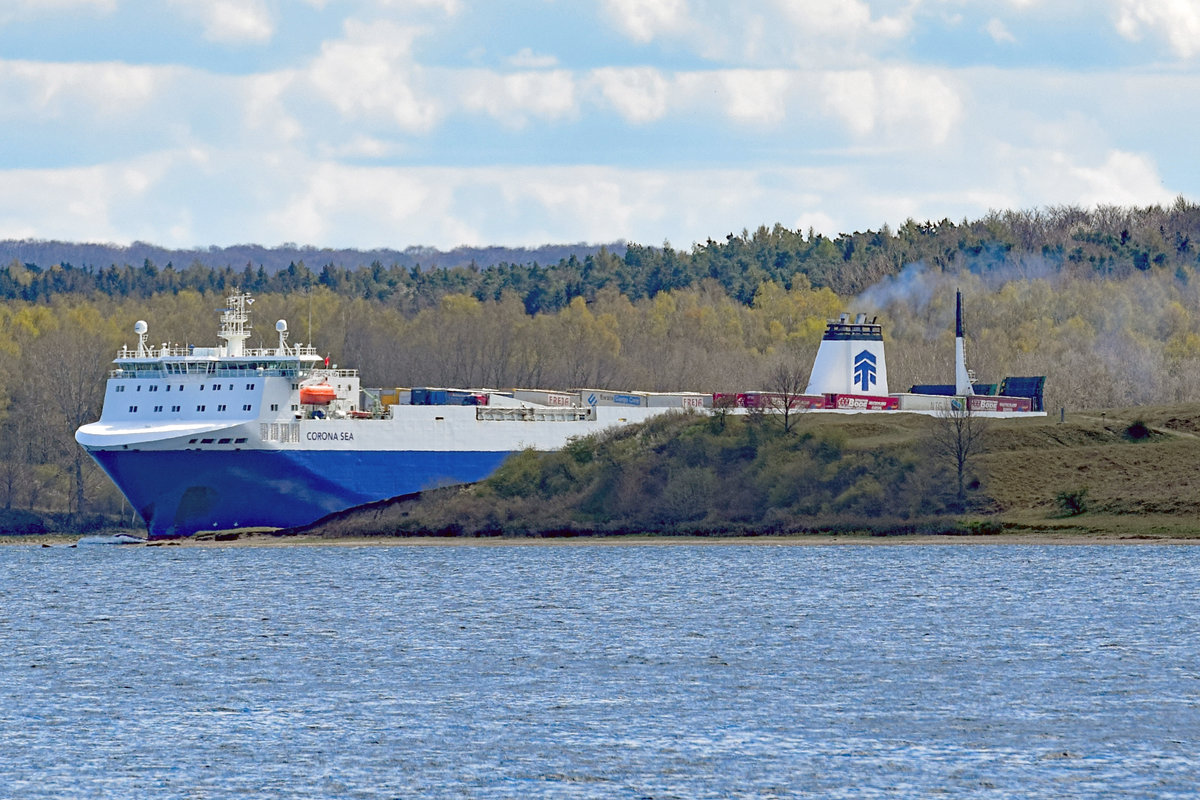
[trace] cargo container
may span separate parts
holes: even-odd
[[[713,403],[713,395],[694,392],[677,392],[675,393],[645,393],[646,405],[650,407],[669,408],[711,408]]]
[[[614,406],[645,407],[647,403],[647,395],[643,392],[615,392],[607,390],[593,389],[581,389],[576,392],[582,406]]]
[[[1031,398],[1021,397],[989,396],[968,396],[967,401],[967,408],[972,411],[987,412],[1031,412],[1033,402]]]
[[[380,405],[386,406],[395,405],[411,405],[411,390],[406,388],[388,387],[386,388],[363,389],[364,400],[373,399],[378,401]],[[371,402],[362,402],[362,408],[370,408]]]
[[[902,410],[923,412],[928,411],[950,411],[954,398],[950,396],[927,394],[900,394],[896,396],[898,401],[898,408]]]
[[[899,396],[878,396],[843,394],[825,394],[825,408],[829,409],[862,411],[867,410],[875,411],[882,410],[899,410]]]
[[[520,401],[546,406],[559,407],[569,407],[578,405],[578,395],[560,391],[532,389],[514,389],[512,393],[513,398]]]
[[[743,392],[736,395],[714,395],[723,404],[727,404],[729,396],[735,398],[734,403],[736,407],[768,411],[773,410],[782,410],[785,404],[785,396],[779,393],[761,392]],[[793,395],[787,403],[789,409],[796,410],[822,409],[827,407],[826,395]]]
[[[484,406],[488,404],[488,394],[484,391],[422,387],[411,389],[410,400],[410,405],[459,405]]]

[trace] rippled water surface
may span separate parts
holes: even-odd
[[[835,547],[566,545],[243,548],[0,548],[0,798],[794,797],[1196,797],[1200,783],[1200,547],[1070,546]]]

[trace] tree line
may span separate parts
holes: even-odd
[[[906,222],[899,227],[828,237],[815,232],[763,226],[679,250],[669,245],[576,246],[519,251],[475,249],[496,259],[439,267],[448,255],[418,248],[405,251],[331,251],[309,248],[249,249],[247,261],[220,260],[243,250],[216,250],[217,259],[195,257],[184,267],[144,258],[140,264],[122,263],[73,265],[67,257],[75,245],[36,247],[27,242],[17,253],[40,256],[40,261],[14,257],[0,268],[0,300],[46,301],[60,295],[142,298],[182,291],[223,292],[235,287],[261,294],[307,292],[322,287],[342,297],[380,301],[409,315],[434,306],[447,294],[467,294],[482,302],[516,294],[528,315],[561,311],[579,296],[590,302],[604,291],[614,291],[634,301],[712,283],[744,306],[752,303],[759,286],[769,280],[788,289],[799,275],[811,286],[850,297],[916,263],[936,272],[967,272],[997,280],[1062,276],[1091,279],[1122,279],[1139,273],[1184,272],[1200,264],[1200,207],[1180,197],[1173,205],[1138,208],[1102,206],[1088,211],[1071,205],[1024,211],[996,211],[974,221]],[[522,262],[496,257],[520,252],[535,256]],[[541,263],[536,258],[566,251],[555,263]],[[308,256],[279,263],[287,254]]]

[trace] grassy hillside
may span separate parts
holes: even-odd
[[[298,532],[325,537],[397,535],[534,536],[611,535],[645,533],[672,535],[796,535],[861,532],[875,535],[1052,532],[1163,537],[1200,536],[1200,405],[1078,413],[1033,420],[989,420],[984,450],[971,460],[966,508],[956,506],[954,465],[931,446],[931,428],[945,421],[914,415],[807,415],[787,434],[774,420],[681,414],[575,443],[559,454],[522,453],[512,457],[492,479],[474,486],[433,491],[418,498],[377,503],[332,517]]]

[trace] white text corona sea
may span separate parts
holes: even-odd
[[[570,440],[611,427],[636,423],[669,411],[727,406],[734,414],[755,408],[779,409],[781,399],[792,409],[835,412],[910,410],[929,414],[969,400],[974,411],[989,416],[1015,416],[1041,412],[1039,398],[991,396],[888,395],[880,327],[871,323],[830,320],[806,394],[783,398],[767,391],[732,394],[626,392],[589,388],[566,391],[425,388],[363,389],[357,370],[334,367],[311,346],[289,344],[286,322],[276,322],[276,347],[248,348],[250,296],[234,292],[220,311],[219,347],[148,346],[148,324],[136,322],[137,347],[119,350],[108,380],[100,420],[80,427],[75,437],[126,496],[154,538],[188,536],[198,532],[252,527],[293,528],[346,508],[444,486],[476,482],[490,476],[507,456],[524,449],[557,450]]]

